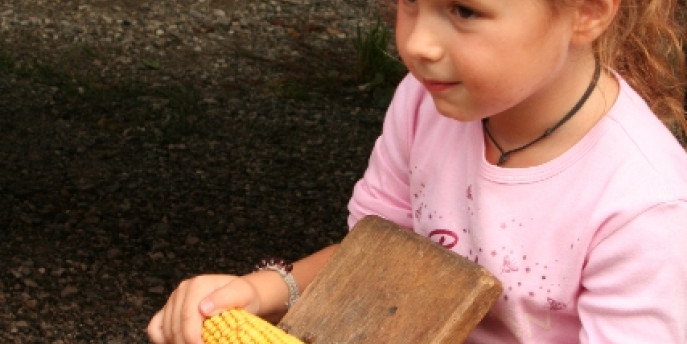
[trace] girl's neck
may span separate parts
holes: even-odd
[[[559,121],[575,104],[589,86],[595,66],[594,58],[588,60],[580,61],[562,70],[556,80],[524,102],[506,112],[489,117],[489,131],[505,152],[528,143],[540,136]],[[602,117],[614,102],[618,91],[618,84],[614,77],[603,70],[597,85],[582,107],[550,136],[523,150],[512,154],[504,167],[525,167],[538,165],[551,160],[565,152],[580,140]],[[496,165],[502,153],[485,134],[486,156],[487,160]]]

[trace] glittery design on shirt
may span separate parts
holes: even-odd
[[[503,260],[501,272],[504,273],[509,273],[518,271],[519,269],[515,264],[515,263],[511,261],[510,257],[507,255],[503,257]]]
[[[547,301],[550,307],[550,310],[555,311],[559,311],[565,309],[567,306],[567,304],[555,300],[549,297],[548,299],[547,297]]]

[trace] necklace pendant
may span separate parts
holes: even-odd
[[[503,164],[508,160],[509,156],[508,152],[503,154],[502,153],[497,163],[497,166],[501,166]]]
[[[501,154],[496,165],[500,166],[507,162],[511,153],[515,153],[523,150],[531,146],[549,136],[573,116],[575,115],[588,99],[592,92],[596,88],[600,75],[601,68],[598,59],[595,62],[595,69],[594,74],[588,88],[572,109],[553,126],[545,130],[543,134],[528,143],[527,143],[516,148],[505,151],[501,147],[496,141],[490,131],[487,124],[490,117],[483,118],[481,122],[483,131],[496,148]]]

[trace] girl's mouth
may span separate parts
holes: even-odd
[[[458,82],[448,82],[432,80],[425,80],[424,79],[423,84],[429,92],[435,93],[440,92],[442,92],[455,86],[459,84]]]

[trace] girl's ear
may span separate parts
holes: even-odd
[[[572,44],[577,45],[585,45],[590,44],[598,38],[609,26],[613,20],[617,12],[621,0],[581,0],[577,2],[575,25],[572,40]]]

